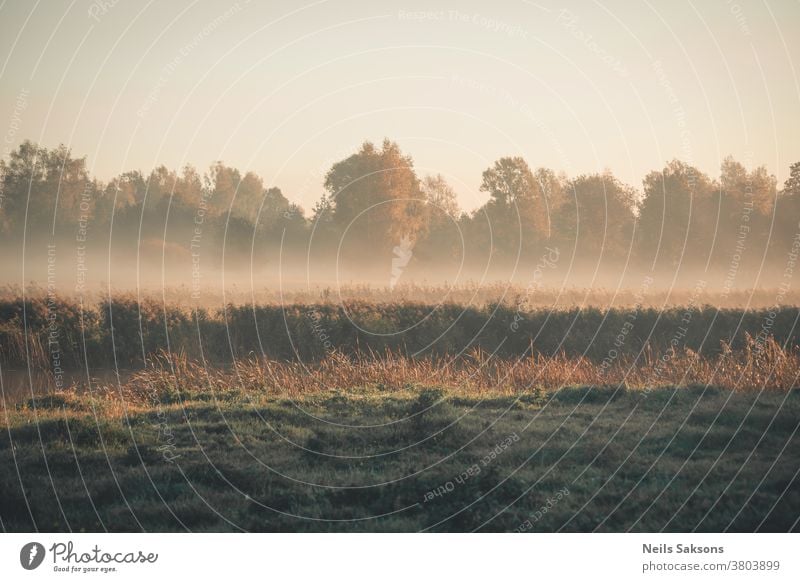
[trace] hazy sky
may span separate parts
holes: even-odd
[[[464,206],[472,209],[486,198],[478,189],[481,171],[502,155],[523,155],[532,166],[546,166],[572,175],[610,168],[619,178],[639,188],[644,174],[677,156],[714,175],[728,153],[749,165],[765,165],[783,182],[790,163],[800,160],[799,1],[589,2],[520,1],[468,2],[266,1],[193,1],[149,2],[128,0],[64,1],[0,0],[0,129],[4,154],[23,138],[52,147],[63,141],[78,155],[86,155],[93,172],[104,180],[128,168],[146,171],[161,163],[173,168],[189,163],[204,169],[215,159],[257,173],[309,210],[322,191],[322,178],[332,162],[349,154],[364,140],[392,139],[414,158],[419,174],[442,172],[455,187]]]

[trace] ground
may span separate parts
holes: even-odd
[[[242,391],[171,393],[150,404],[125,404],[117,398],[69,394],[52,395],[0,412],[0,501],[0,518],[6,531],[242,531],[778,531],[797,530],[800,513],[799,446],[800,392],[733,392],[706,387],[645,390],[574,387],[551,393],[537,391],[514,396],[485,394],[459,395],[458,391],[409,386],[407,390],[387,392],[377,387],[314,394],[299,398]]]

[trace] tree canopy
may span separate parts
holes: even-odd
[[[418,177],[412,159],[394,142],[386,140],[378,146],[366,141],[351,155],[333,164],[323,180],[324,193],[309,217],[275,185],[267,185],[255,172],[244,172],[216,161],[202,174],[190,165],[177,172],[161,166],[145,174],[138,170],[127,171],[103,184],[89,176],[85,158],[76,158],[64,145],[49,150],[26,140],[0,162],[0,233],[7,241],[17,240],[24,229],[29,237],[73,236],[80,223],[88,221],[113,244],[135,247],[150,239],[189,251],[200,228],[206,245],[245,255],[254,247],[302,253],[315,244],[334,252],[342,240],[361,252],[359,261],[389,254],[401,243],[414,250],[414,261],[429,262],[466,260],[530,261],[555,245],[581,262],[609,261],[653,268],[715,265],[724,270],[745,255],[754,261],[783,261],[800,229],[800,162],[793,164],[781,189],[764,167],[749,168],[729,157],[722,161],[718,178],[708,176],[686,162],[674,160],[644,176],[640,191],[619,181],[609,172],[568,178],[544,167],[533,170],[521,155],[501,157],[484,169],[478,189],[487,196],[485,203],[469,213],[461,210],[456,192],[440,173]]]

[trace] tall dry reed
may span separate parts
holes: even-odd
[[[756,391],[763,390],[786,391],[796,387],[800,370],[800,354],[797,349],[784,349],[770,337],[760,342],[750,337],[746,349],[736,351],[726,348],[716,357],[702,357],[688,348],[660,354],[645,352],[639,358],[623,356],[606,365],[594,363],[587,358],[559,354],[552,356],[537,354],[516,359],[493,358],[479,348],[460,358],[428,358],[412,359],[390,351],[380,354],[347,355],[336,351],[315,364],[253,359],[239,361],[229,370],[206,365],[181,355],[163,353],[152,360],[148,368],[133,375],[122,387],[121,396],[135,402],[209,391],[221,393],[239,390],[278,395],[296,396],[357,388],[366,388],[387,392],[434,386],[466,394],[520,394],[535,391],[551,391],[569,385],[616,385],[631,389],[644,389],[653,387],[703,385],[735,390]]]

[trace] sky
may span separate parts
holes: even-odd
[[[189,163],[203,170],[216,160],[258,174],[308,211],[323,192],[324,175],[332,163],[354,152],[364,140],[393,139],[413,158],[419,175],[441,173],[454,187],[464,208],[473,209],[487,200],[479,188],[482,171],[501,156],[522,155],[532,167],[547,167],[571,176],[607,170],[638,189],[645,175],[677,157],[714,176],[728,154],[750,166],[764,165],[783,183],[790,164],[800,160],[799,1],[557,2],[553,0],[356,2],[350,0],[252,1],[0,0],[0,128],[3,157],[25,138],[50,148],[64,142],[103,181],[132,168],[147,171],[160,164],[177,169]]]

